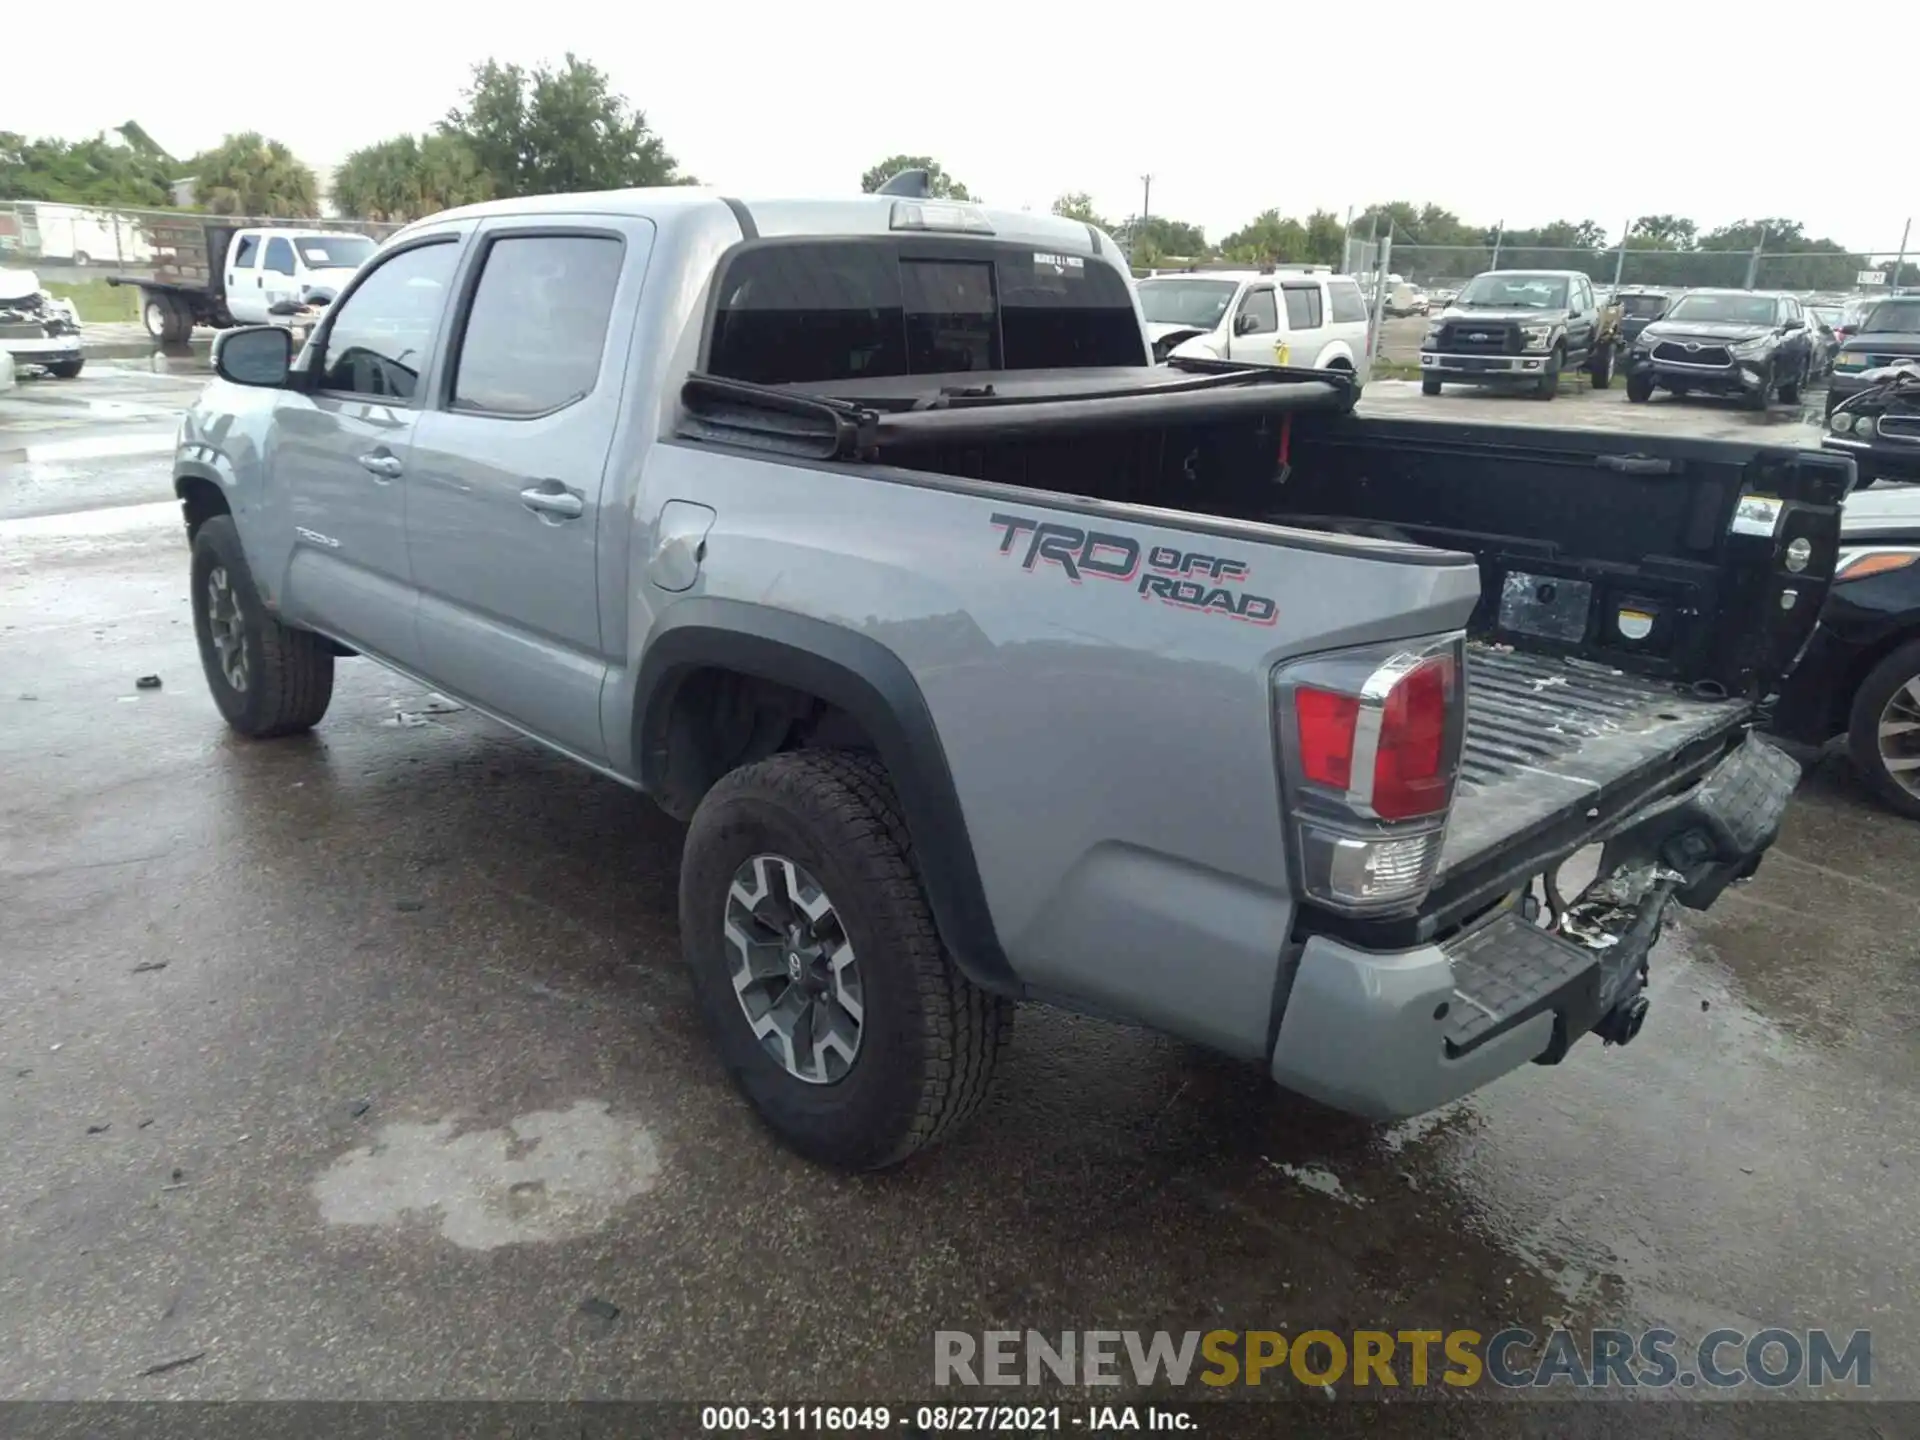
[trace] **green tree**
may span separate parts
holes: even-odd
[[[926,156],[893,155],[867,170],[861,178],[862,192],[873,193],[901,170],[922,169],[928,171],[930,191],[934,197],[962,200],[975,199],[966,186],[951,176],[936,161]]]
[[[444,210],[490,198],[493,187],[464,141],[446,133],[421,136],[403,135],[352,152],[335,172],[332,199],[344,214],[375,221],[405,222]]]
[[[1092,225],[1104,231],[1111,231],[1112,225],[1094,209],[1090,195],[1085,192],[1068,192],[1055,199],[1051,210],[1054,215]]]
[[[1121,227],[1133,264],[1137,266],[1156,264],[1175,259],[1200,261],[1210,258],[1212,253],[1201,227],[1162,216],[1132,217]]]
[[[29,137],[15,132],[0,132],[0,200],[34,200],[102,206],[153,207],[169,205],[171,198],[168,181],[177,175],[176,163],[132,122],[115,130],[116,140],[104,134],[78,141]]]
[[[474,67],[470,84],[442,124],[441,133],[461,142],[494,193],[502,197],[697,183],[683,172],[640,112],[612,89],[605,73],[569,52],[560,67],[538,66],[531,69],[490,60]]]
[[[1305,223],[1307,259],[1311,263],[1337,265],[1344,263],[1347,232],[1339,217],[1328,211],[1316,210],[1309,215]]]
[[[1282,217],[1276,209],[1269,209],[1241,228],[1220,240],[1218,250],[1221,258],[1240,264],[1253,265],[1304,261],[1307,257],[1308,239],[1306,228],[1296,219]]]
[[[1628,244],[1632,249],[1637,241],[1643,248],[1657,248],[1683,250],[1694,248],[1698,228],[1692,220],[1670,214],[1659,214],[1639,217],[1632,224]]]
[[[314,172],[294,156],[287,147],[252,130],[229,136],[218,146],[195,157],[185,166],[195,181],[195,196],[203,208],[216,214],[298,218],[318,216],[318,184]]]

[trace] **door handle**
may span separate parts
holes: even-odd
[[[386,480],[397,479],[402,472],[402,463],[397,457],[375,453],[369,453],[357,457],[360,466],[376,476]]]
[[[561,486],[559,482],[550,480],[522,490],[520,495],[524,505],[544,518],[561,519],[575,519],[583,516],[585,508],[582,496]]]

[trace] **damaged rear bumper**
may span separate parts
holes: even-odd
[[[1695,786],[1640,811],[1606,843],[1598,877],[1548,930],[1518,901],[1441,942],[1394,952],[1366,951],[1324,934],[1311,937],[1301,952],[1270,1067],[1276,1082],[1342,1110],[1377,1119],[1403,1118],[1438,1107],[1530,1061],[1555,1064],[1589,1031],[1620,1044],[1632,1039],[1645,1016],[1648,960],[1672,901],[1703,910],[1733,881],[1751,875],[1775,837],[1800,774],[1796,761],[1753,735]]]

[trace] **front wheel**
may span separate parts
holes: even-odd
[[[1909,641],[1884,659],[1870,672],[1856,693],[1850,716],[1849,749],[1854,763],[1881,803],[1908,818],[1920,819],[1920,640]]]
[[[681,938],[700,1006],[728,1072],[765,1123],[791,1148],[817,1161],[854,1171],[897,1164],[947,1134],[979,1108],[1013,1017],[1010,1003],[969,983],[944,950],[916,872],[910,840],[885,770],[873,756],[836,750],[783,753],[723,777],[697,807],[685,842],[679,896]]]
[[[1651,398],[1655,389],[1653,379],[1649,374],[1628,375],[1626,386],[1627,399],[1633,403],[1647,403]]]
[[[1775,377],[1771,368],[1760,385],[1745,397],[1746,408],[1759,412],[1764,412],[1768,409],[1770,398],[1775,387]]]
[[[50,375],[58,379],[75,379],[82,373],[84,366],[84,358],[52,363],[46,367]]]
[[[1798,377],[1784,382],[1779,386],[1778,399],[1783,404],[1796,404],[1800,402],[1804,385],[1809,377],[1807,370],[1803,369]]]
[[[1545,369],[1537,380],[1533,395],[1537,400],[1550,401],[1557,395],[1560,377],[1564,362],[1564,352],[1556,348],[1549,358]]]
[[[1615,349],[1610,345],[1602,345],[1588,365],[1593,389],[1604,390],[1609,388],[1614,377],[1615,365]]]
[[[1442,382],[1436,378],[1423,376],[1421,382],[1421,391],[1424,396],[1439,396],[1442,392]]]
[[[334,656],[325,639],[282,624],[263,607],[232,517],[221,514],[203,521],[192,543],[191,593],[194,628],[210,693],[228,726],[251,738],[271,738],[307,731],[319,722],[329,706],[334,678]]]

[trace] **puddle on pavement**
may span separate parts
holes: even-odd
[[[343,1154],[313,1185],[323,1221],[331,1225],[397,1227],[411,1216],[432,1216],[442,1237],[463,1249],[490,1250],[509,1245],[561,1241],[585,1236],[607,1225],[628,1201],[653,1189],[662,1170],[657,1143],[644,1124],[610,1115],[606,1102],[581,1100],[564,1111],[533,1111],[494,1129],[462,1130],[454,1117],[426,1124],[400,1122],[383,1126],[373,1144]]]

